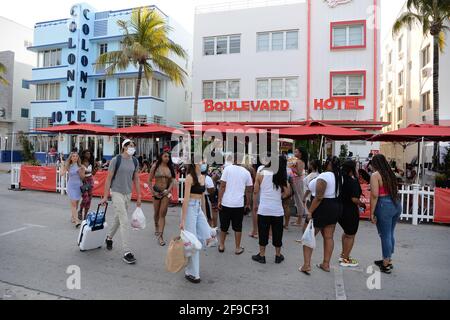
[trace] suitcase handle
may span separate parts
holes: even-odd
[[[106,219],[106,214],[108,206],[108,202],[105,202],[105,210],[104,212],[103,223]],[[94,221],[96,222],[97,221],[97,217],[101,206],[103,205],[100,203],[97,208],[95,219]]]

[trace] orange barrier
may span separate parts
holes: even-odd
[[[433,221],[435,222],[442,223],[450,223],[450,189],[436,188],[435,189],[435,204],[434,217]]]
[[[360,218],[363,219],[370,219],[370,185],[368,184],[361,184],[362,194],[360,199],[366,206],[364,213],[360,214]]]
[[[27,166],[23,165],[20,171],[20,184],[22,188],[26,189],[35,190],[56,192],[57,187],[56,182],[57,173],[56,171],[56,167]]]

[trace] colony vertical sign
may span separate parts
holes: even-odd
[[[68,25],[70,35],[68,39],[68,51],[67,62],[69,66],[67,73],[67,87],[68,107],[76,109],[89,107],[88,87],[89,48],[88,43],[91,30],[89,12],[90,14],[90,9],[84,8],[80,3],[71,7],[71,18]]]

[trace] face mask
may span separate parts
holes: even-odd
[[[201,172],[206,172],[207,170],[207,164],[201,164],[200,168],[201,170]]]
[[[128,155],[132,156],[135,152],[135,148],[130,147],[130,148],[127,149],[127,151]]]

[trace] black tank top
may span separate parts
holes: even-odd
[[[205,185],[195,184],[197,185],[192,185],[191,188],[191,193],[194,194],[203,194],[206,190],[206,189]]]

